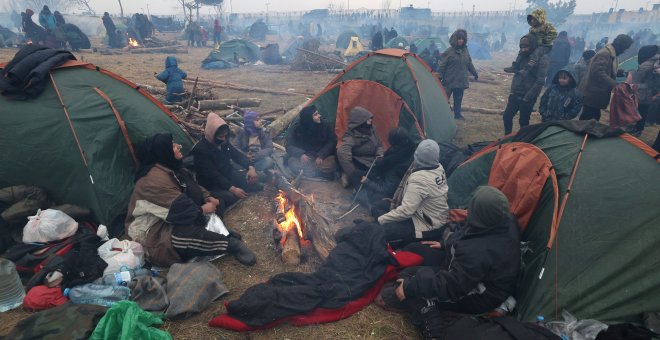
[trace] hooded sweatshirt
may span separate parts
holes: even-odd
[[[369,126],[365,123],[374,116],[367,110],[361,107],[354,107],[349,114],[348,129],[344,134],[342,138],[341,144],[337,151],[338,160],[343,171],[348,175],[352,175],[355,170],[354,162],[358,163],[367,168],[370,167],[374,160],[378,156],[382,156],[384,151],[381,141],[374,131],[373,125]]]
[[[223,126],[228,126],[226,122],[215,113],[210,113],[207,117],[207,121],[205,129],[204,139],[200,140],[193,148],[191,152],[194,157],[194,166],[198,181],[201,185],[212,191],[217,190],[227,190],[233,185],[231,180],[233,176],[234,169],[231,163],[232,160],[240,166],[246,169],[250,166],[249,161],[245,155],[237,149],[229,142],[229,134],[223,144],[217,145],[215,141],[215,135],[219,128]]]
[[[422,238],[424,232],[439,228],[446,223],[449,208],[447,203],[448,187],[444,169],[439,162],[439,146],[434,140],[426,139],[419,144],[415,152],[415,169],[409,176],[404,188],[403,198],[400,206],[378,218],[379,224],[398,222],[412,219],[415,229],[416,238]]]
[[[157,79],[162,82],[166,83],[167,97],[166,99],[171,102],[179,101],[181,95],[176,95],[184,92],[183,79],[187,79],[187,73],[179,69],[176,58],[173,56],[167,56],[165,62],[165,70],[157,75]]]
[[[541,98],[539,109],[543,122],[561,120],[569,120],[575,118],[579,113],[582,107],[583,98],[577,89],[576,76],[571,67],[565,67],[556,74],[552,80],[552,84],[545,92]],[[558,80],[559,74],[563,72],[568,73],[571,80],[567,86],[560,86]]]
[[[450,37],[450,46],[440,57],[438,71],[442,84],[446,89],[461,88],[469,88],[468,76],[468,72],[477,78],[478,74],[474,66],[469,52],[467,46],[468,37],[467,32],[463,29],[458,29]],[[463,45],[459,46],[457,42],[460,35],[464,41]]]

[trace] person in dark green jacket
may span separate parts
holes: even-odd
[[[450,46],[440,57],[438,71],[442,83],[449,97],[454,96],[454,119],[464,119],[461,113],[461,107],[464,90],[469,87],[468,76],[468,72],[474,76],[476,81],[478,78],[478,74],[474,66],[469,52],[467,46],[467,32],[463,29],[458,29],[452,35],[450,39]]]

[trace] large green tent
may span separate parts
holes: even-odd
[[[158,101],[134,84],[112,73],[89,64],[76,61],[71,61],[52,71],[44,91],[35,99],[23,101],[12,100],[0,95],[0,118],[2,129],[0,136],[0,146],[3,150],[3,160],[0,164],[0,188],[22,184],[35,185],[44,188],[55,202],[76,204],[91,209],[97,222],[109,224],[125,211],[132,188],[136,161],[132,145],[155,133],[171,132],[176,141],[184,146],[184,152],[192,147],[191,138],[176,124],[178,120]]]
[[[203,64],[213,61],[223,60],[227,62],[255,62],[261,59],[261,52],[259,46],[249,41],[241,39],[234,39],[223,42],[218,49],[213,49],[202,63]]]
[[[660,255],[660,155],[638,139],[593,121],[569,121],[557,123],[546,123],[528,127],[478,152],[456,169],[448,179],[450,208],[465,208],[478,185],[490,185],[500,188],[507,196],[523,232],[522,238],[530,249],[522,255],[524,266],[518,285],[516,310],[521,319],[529,321],[540,315],[556,320],[563,309],[580,319],[595,319],[607,322],[630,321],[641,322],[642,313],[660,311],[658,262]]]
[[[347,117],[351,109],[360,105],[375,114],[374,125],[382,141],[387,141],[387,135],[391,128],[398,126],[406,128],[414,139],[431,138],[439,142],[451,140],[455,136],[456,126],[443,87],[424,62],[416,55],[400,49],[383,49],[368,54],[351,64],[326,86],[322,91],[309,101],[307,105],[315,105],[324,119],[333,126],[338,137],[342,136],[347,127]]]
[[[423,49],[428,49],[432,54],[432,44],[435,44],[437,51],[438,49],[441,53],[446,50],[449,45],[445,43],[445,39],[438,37],[428,37],[424,38],[418,39],[413,42],[417,48],[418,53],[422,53]]]

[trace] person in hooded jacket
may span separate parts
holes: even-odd
[[[519,53],[516,59],[511,66],[504,69],[505,72],[512,73],[530,73],[537,63],[540,62],[542,57],[547,55],[551,49],[554,41],[557,36],[557,32],[555,28],[551,23],[547,21],[547,14],[543,8],[537,8],[530,13],[527,17],[527,21],[530,27],[527,37],[534,42],[537,47],[529,54],[523,54]]]
[[[246,155],[235,147],[229,141],[231,132],[227,123],[215,113],[208,113],[204,136],[193,148],[191,153],[194,157],[194,167],[199,182],[215,195],[220,198],[229,206],[241,199],[247,198],[248,192],[262,191],[263,187],[259,182],[259,177],[254,166],[254,162],[250,161]],[[240,170],[235,168],[240,166]]]
[[[299,119],[298,123],[291,127],[287,137],[286,149],[288,166],[294,174],[298,174],[302,169],[307,177],[319,177],[334,181],[337,167],[335,159],[335,150],[337,139],[333,130],[329,125],[322,121],[321,115],[315,106],[311,105],[302,109],[299,115]]]
[[[44,5],[40,13],[39,14],[39,24],[49,32],[52,32],[57,26],[57,22],[55,17],[51,12],[48,6]]]
[[[377,158],[382,156],[384,151],[382,144],[373,127],[373,114],[367,110],[359,106],[352,109],[348,118],[348,129],[342,137],[341,144],[337,150],[337,157],[341,168],[343,172],[342,177],[342,185],[345,187],[351,186],[357,188],[360,184],[362,177],[365,176],[369,168]]]
[[[571,48],[570,44],[568,40],[568,36],[566,31],[561,31],[558,36],[553,43],[552,48],[549,54],[549,61],[548,70],[546,76],[546,87],[550,86],[556,74],[567,65],[568,65],[571,53]]]
[[[386,238],[395,249],[417,240],[436,237],[436,231],[446,223],[449,209],[447,201],[448,195],[448,189],[447,180],[444,169],[439,162],[440,150],[439,145],[431,139],[426,139],[419,144],[414,152],[413,171],[408,178],[405,185],[401,205],[385,214],[378,217],[378,223],[382,225]]]
[[[579,119],[584,120],[594,119],[600,121],[601,110],[606,108],[609,104],[612,91],[617,84],[616,80],[618,67],[618,63],[617,56],[622,54],[626,50],[633,44],[633,39],[626,34],[619,34],[610,45],[608,44],[597,52],[590,62],[584,78],[580,85],[579,90],[584,96],[583,109]]]
[[[636,124],[634,134],[641,134],[645,127],[650,110],[653,104],[658,102],[660,95],[660,74],[655,73],[655,64],[660,62],[660,57],[658,45],[647,45],[640,48],[638,54],[638,61],[639,65],[638,70],[633,73],[633,82],[639,85],[637,93],[638,99],[638,109],[641,119]]]
[[[47,34],[44,28],[36,24],[32,19],[32,15],[34,15],[34,11],[28,8],[26,11],[21,13],[22,23],[22,29],[25,34],[26,38],[37,44],[45,42]]]
[[[369,175],[361,179],[363,189],[358,195],[357,201],[367,208],[372,216],[376,218],[388,212],[390,205],[390,201],[412,162],[416,145],[410,138],[407,131],[404,128],[398,127],[391,130],[388,136],[389,147],[385,152],[382,158],[377,159]]]
[[[541,98],[539,110],[543,122],[562,120],[570,120],[577,117],[582,107],[582,96],[577,89],[577,85],[574,74],[569,66],[556,73],[552,81],[552,85],[547,89]]]
[[[240,263],[250,266],[256,264],[256,257],[241,240],[239,235],[232,232],[227,236],[206,230],[206,214],[219,213],[220,201],[195,182],[191,173],[182,166],[183,155],[181,151],[181,145],[174,142],[171,134],[163,133],[148,137],[135,147],[141,165],[135,175],[136,183],[130,198],[125,225],[128,237],[144,246],[147,260],[157,266],[168,267],[175,263],[185,262],[197,256],[221,255],[226,253],[233,254]]]
[[[66,24],[66,21],[63,16],[59,11],[55,11],[53,14],[55,18],[57,27],[60,27]]]
[[[584,79],[588,66],[590,61],[596,53],[594,50],[588,50],[583,52],[581,58],[574,66],[574,74],[578,84],[578,88],[580,88],[580,85]]]
[[[438,241],[427,241],[409,245],[405,250],[417,253],[424,258],[424,266],[407,268],[401,271],[395,287],[385,287],[376,301],[380,305],[408,311],[412,317],[412,321],[422,332],[424,338],[440,338],[443,331],[440,311],[446,311],[464,314],[482,314],[493,310],[514,294],[520,265],[520,231],[514,217],[509,213],[509,203],[507,197],[498,189],[488,186],[480,186],[469,203],[467,223],[453,232],[448,232]]]
[[[117,30],[115,25],[111,17],[110,17],[108,12],[104,12],[102,19],[103,24],[106,30],[106,34],[108,37],[108,43],[110,48],[115,48],[119,47],[119,45],[117,41],[117,37],[116,32]]]
[[[273,152],[273,144],[270,132],[263,128],[261,119],[258,113],[254,111],[247,111],[244,115],[244,128],[239,130],[236,137],[237,148],[247,155],[249,161],[254,164],[256,171],[264,171],[272,168],[275,164],[270,156]]]
[[[461,107],[464,91],[469,87],[468,76],[468,72],[474,76],[476,81],[478,78],[478,74],[473,64],[467,45],[467,31],[463,29],[458,29],[450,37],[450,46],[441,56],[438,64],[440,79],[444,87],[448,93],[448,97],[454,97],[454,119],[464,119],[461,113]]]
[[[521,128],[529,125],[532,110],[535,103],[545,82],[545,76],[547,71],[548,57],[545,53],[539,61],[535,63],[527,72],[519,72],[514,75],[511,85],[511,94],[509,95],[507,105],[503,114],[504,130],[506,134],[511,134],[513,126],[513,117],[520,111],[519,124]],[[536,48],[536,38],[532,35],[526,35],[521,38],[519,44],[520,50],[519,54],[521,63],[527,63]]]
[[[187,73],[178,68],[178,64],[176,58],[173,56],[167,56],[165,62],[165,70],[156,76],[157,79],[166,84],[166,101],[169,103],[181,102],[183,99],[182,95],[185,91],[183,85],[183,79],[187,79]]]

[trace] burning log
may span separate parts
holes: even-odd
[[[198,102],[197,109],[201,111],[202,110],[223,110],[230,109],[230,106],[237,106],[242,108],[253,107],[258,107],[261,103],[261,99],[257,98],[240,98],[233,100],[201,100]]]
[[[301,250],[299,237],[297,233],[297,230],[292,228],[288,231],[284,237],[284,241],[282,245],[282,261],[287,265],[296,265],[300,264]]]

